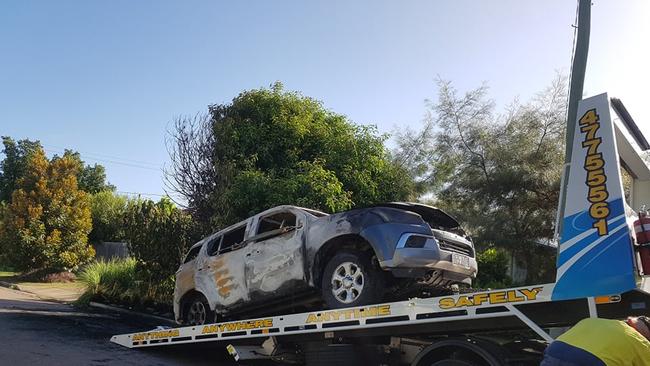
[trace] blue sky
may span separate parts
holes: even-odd
[[[110,181],[122,192],[164,194],[161,169],[168,159],[164,141],[166,128],[175,117],[205,111],[208,104],[228,102],[241,91],[282,81],[286,87],[323,101],[327,108],[346,115],[357,123],[376,124],[383,133],[408,125],[416,129],[425,112],[424,99],[436,97],[435,78],[450,79],[461,92],[487,82],[492,96],[501,107],[517,96],[523,101],[549,84],[558,71],[568,74],[576,3],[572,1],[371,1],[235,1],[227,2],[205,1],[24,1],[4,2],[0,9],[0,135],[41,140],[49,153],[59,152],[65,147],[80,151],[87,162],[105,164]],[[593,0],[591,49],[585,91],[586,96],[606,91],[621,98],[646,134],[650,137],[650,112],[645,111],[650,79],[647,66],[650,31],[650,1]]]

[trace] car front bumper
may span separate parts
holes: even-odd
[[[477,263],[474,257],[463,254],[441,249],[436,240],[432,237],[427,237],[424,245],[420,248],[406,247],[405,244],[409,237],[413,235],[422,236],[419,234],[412,234],[408,233],[401,236],[391,259],[380,262],[381,267],[387,270],[409,268],[419,268],[435,270],[440,270],[467,277],[475,278],[477,273]]]

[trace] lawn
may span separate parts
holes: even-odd
[[[5,271],[0,271],[0,280],[5,280],[10,279],[19,274],[17,273],[19,272]]]
[[[19,281],[16,277],[21,273],[10,271],[0,271],[0,281],[8,282],[17,286],[16,289],[18,289],[32,293],[43,299],[70,302],[76,301],[86,289],[85,284],[78,280],[73,282],[65,283],[55,283],[33,282]]]
[[[54,283],[32,282],[17,282],[17,284],[23,287],[28,287],[32,289],[57,289],[78,290],[82,290],[86,288],[85,284],[78,280],[73,282],[63,283]]]

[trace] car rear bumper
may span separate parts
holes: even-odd
[[[173,310],[174,316],[176,323],[181,324],[182,324],[182,315],[180,309],[180,305],[178,299],[178,298],[175,293],[173,304]]]

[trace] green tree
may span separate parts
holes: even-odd
[[[0,201],[0,269],[10,268],[11,266],[7,257],[6,249],[3,245],[3,238],[2,236],[5,231],[5,219],[7,212],[8,207],[6,202]]]
[[[105,241],[119,241],[124,240],[125,236],[123,225],[123,219],[127,206],[127,197],[116,194],[108,190],[103,190],[92,195],[91,200],[92,226],[92,230],[89,235],[89,240],[94,243]]]
[[[124,230],[130,253],[138,260],[138,273],[145,280],[154,283],[158,281],[168,281],[178,267],[183,256],[191,245],[199,239],[190,215],[177,208],[166,196],[156,203],[150,200],[129,200],[123,220]]]
[[[91,165],[85,165],[78,175],[79,183],[79,188],[84,191],[93,194],[104,191],[115,191],[115,186],[106,181],[106,174],[104,166],[97,164]]]
[[[299,204],[330,212],[383,201],[406,200],[414,194],[413,187],[407,174],[391,162],[383,143],[388,136],[378,134],[374,127],[356,125],[343,116],[325,109],[322,103],[294,92],[285,91],[279,82],[270,88],[244,91],[230,103],[210,106],[209,115],[177,120],[169,142],[172,167],[166,174],[170,188],[185,198],[192,213],[199,221],[210,222],[212,226],[221,227],[273,206],[281,204]]]
[[[554,84],[525,105],[514,103],[503,116],[494,113],[494,103],[487,98],[487,87],[481,87],[460,96],[449,82],[439,81],[439,100],[430,104],[430,118],[426,120],[425,131],[410,135],[423,138],[426,154],[417,151],[418,142],[411,139],[399,143],[395,157],[415,157],[401,161],[414,180],[428,179],[427,192],[435,204],[445,208],[464,222],[479,246],[504,248],[526,262],[528,270],[527,282],[552,279],[548,264],[538,260],[539,248],[553,239],[561,170],[563,164],[566,93],[564,78],[558,78]],[[551,258],[552,249],[543,256]],[[405,147],[414,147],[415,152],[408,151]],[[536,267],[543,264],[545,268]]]
[[[6,136],[2,136],[2,140],[4,148],[3,151],[5,157],[0,164],[0,202],[10,202],[12,193],[16,187],[18,179],[24,175],[26,168],[26,163],[28,156],[38,149],[42,148],[39,141],[33,141],[25,139],[17,142],[10,137]]]
[[[90,165],[86,165],[79,153],[72,150],[66,149],[64,155],[75,161],[77,165],[77,172],[78,188],[88,193],[93,194],[103,191],[114,191],[116,187],[106,181],[106,172],[104,166],[98,164]]]
[[[474,287],[479,288],[503,288],[508,286],[511,284],[511,280],[507,274],[508,262],[508,255],[503,250],[499,250],[495,248],[488,248],[481,252],[477,252],[476,258],[477,260],[479,270]]]
[[[19,179],[22,178],[26,171],[26,166],[29,155],[42,147],[40,142],[27,139],[16,141],[7,136],[2,136],[4,158],[0,163],[0,202],[9,202]],[[68,157],[75,161],[76,167],[77,184],[79,189],[92,194],[105,190],[115,190],[115,187],[106,181],[106,175],[105,168],[100,164],[86,165],[81,159],[79,153],[66,149],[63,155]]]
[[[6,209],[0,235],[3,250],[13,267],[21,271],[38,270],[69,270],[87,262],[94,256],[94,250],[87,244],[87,236],[91,228],[91,217],[89,197],[85,192],[78,190],[76,177],[77,163],[68,157],[56,158],[49,162],[42,148],[36,147],[27,157],[22,177],[18,179],[17,184],[12,194],[11,202]]]

